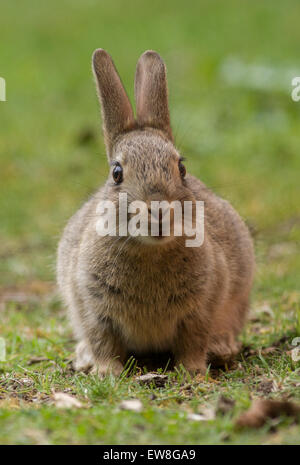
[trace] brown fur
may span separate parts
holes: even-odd
[[[91,367],[101,375],[109,371],[120,373],[129,351],[142,352],[172,350],[177,364],[181,363],[190,371],[205,371],[208,359],[233,356],[238,350],[236,338],[242,327],[246,316],[254,269],[253,245],[247,227],[229,203],[218,197],[196,178],[188,174],[182,179],[178,170],[179,154],[173,144],[169,117],[165,66],[159,55],[151,51],[145,52],[138,62],[135,85],[137,108],[137,121],[133,117],[133,111],[111,59],[105,51],[97,49],[92,59],[101,102],[106,146],[109,160],[117,159],[122,164],[124,181],[119,185],[115,185],[110,174],[106,183],[71,219],[66,227],[58,248],[57,276],[61,293],[69,310],[71,322],[78,340],[76,366],[79,370]],[[205,236],[203,246],[196,248],[184,247],[185,237],[178,237],[153,243],[134,237],[100,237],[96,231],[96,208],[100,200],[107,199],[117,202],[119,192],[126,192],[129,200],[181,200],[203,200],[205,211]]]

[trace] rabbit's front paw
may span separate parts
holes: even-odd
[[[225,364],[232,363],[242,349],[242,345],[240,342],[236,341],[234,336],[230,334],[220,334],[215,336],[211,340],[209,346],[209,353],[208,358],[210,363],[215,367],[224,366]]]
[[[101,378],[103,378],[108,375],[120,376],[124,368],[121,362],[117,360],[113,359],[109,360],[107,360],[97,361],[94,366],[91,372],[92,374],[96,374]]]
[[[207,367],[205,359],[201,357],[202,358],[196,359],[198,358],[189,358],[187,359],[186,357],[181,359],[180,358],[177,360],[176,365],[178,367],[182,365],[192,376],[199,374],[205,375],[207,370]]]
[[[94,359],[91,351],[89,347],[89,346],[85,340],[81,340],[77,345],[76,350],[76,355],[75,359],[73,363],[73,366],[76,371],[80,371],[87,372],[93,367],[94,363]]]

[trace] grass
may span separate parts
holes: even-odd
[[[271,421],[259,430],[237,430],[234,419],[257,397],[300,399],[300,364],[291,359],[292,339],[300,334],[299,246],[300,148],[299,130],[300,104],[291,100],[291,83],[281,71],[292,68],[299,76],[300,7],[297,1],[246,3],[230,0],[225,3],[214,1],[191,2],[188,7],[177,1],[130,2],[54,1],[50,5],[32,0],[26,3],[8,2],[1,5],[0,75],[7,80],[7,102],[0,102],[1,125],[0,130],[1,181],[0,186],[0,264],[1,278],[0,301],[0,336],[6,340],[7,358],[0,365],[0,444],[66,443],[129,444],[145,443],[158,444],[260,444],[264,443],[299,444],[300,428],[287,418]],[[63,308],[53,287],[56,244],[65,222],[88,195],[104,181],[108,170],[100,128],[97,102],[90,67],[91,53],[97,47],[104,47],[112,54],[131,98],[135,63],[144,50],[151,48],[160,51],[168,66],[171,113],[177,144],[187,160],[186,168],[234,204],[255,233],[257,268],[252,307],[255,317],[250,320],[241,338],[244,345],[252,347],[231,367],[209,372],[207,378],[184,380],[181,372],[168,372],[168,384],[162,388],[139,386],[136,370],[127,377],[101,381],[91,375],[75,374],[70,367],[74,345]],[[279,79],[281,86],[273,86],[272,76],[262,85],[241,78],[230,83],[222,70],[227,61],[234,58],[241,67],[263,65],[273,69],[274,82]],[[63,391],[76,396],[84,408],[61,411],[53,405],[53,391]],[[217,409],[214,419],[200,422],[188,420],[188,413],[204,409]],[[120,410],[120,401],[138,397],[143,403],[142,413]],[[216,407],[221,395],[235,400],[234,407],[224,416]],[[38,356],[47,360],[33,363]]]

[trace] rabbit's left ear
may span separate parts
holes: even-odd
[[[165,65],[159,54],[150,50],[144,53],[140,58],[137,64],[135,79],[135,94],[136,104],[137,122],[140,127],[152,127],[160,130],[166,135],[169,140],[173,141],[172,130],[171,131],[168,103],[168,93],[166,71]]]
[[[96,80],[99,96],[101,102],[104,137],[108,155],[110,159],[113,143],[117,136],[134,128],[135,124],[133,110],[118,73],[110,56],[104,49],[98,49],[94,52],[92,61],[93,65],[93,69]]]

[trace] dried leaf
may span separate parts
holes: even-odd
[[[120,408],[124,410],[134,411],[137,412],[141,412],[143,407],[142,402],[138,399],[130,399],[128,400],[123,400],[120,405]]]
[[[72,396],[68,394],[61,392],[57,392],[53,394],[53,396],[54,402],[56,407],[62,409],[82,408],[84,406],[83,405],[79,400]]]
[[[167,381],[168,381],[168,377],[169,376],[160,374],[154,373],[147,373],[147,374],[136,377],[136,382],[137,380],[139,384],[144,385],[149,385],[153,384],[157,387],[164,387]]]
[[[242,414],[236,421],[236,425],[239,427],[244,427],[257,428],[263,426],[269,418],[273,419],[278,417],[284,415],[295,418],[297,420],[299,420],[300,414],[300,405],[294,403],[289,401],[281,401],[269,400],[266,399],[262,400],[258,400],[254,401],[249,410]]]
[[[189,420],[196,421],[203,421],[207,419],[202,415],[194,413],[190,413],[187,415],[187,419]]]
[[[187,418],[192,421],[206,421],[213,420],[215,417],[215,413],[214,409],[208,408],[207,409],[203,409],[200,414],[194,413],[188,413]]]

